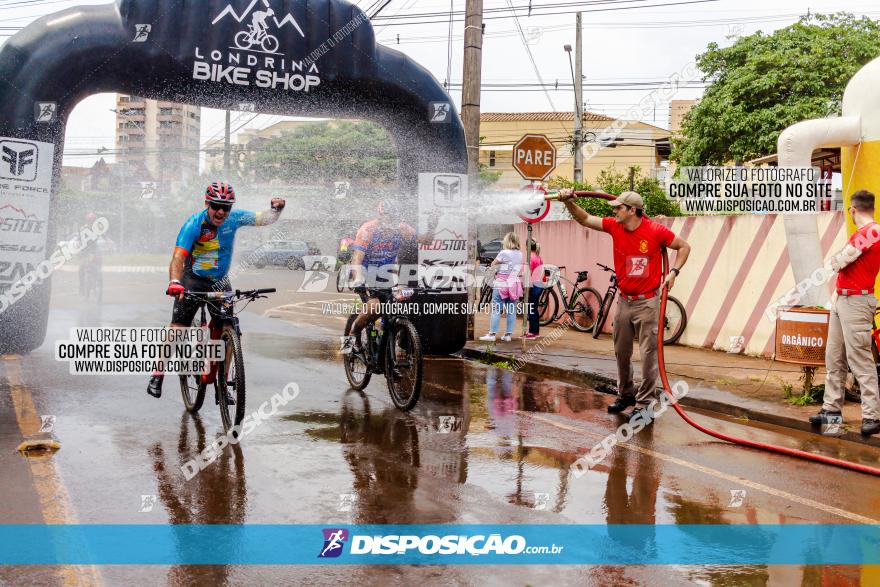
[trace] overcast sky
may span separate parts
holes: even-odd
[[[587,83],[631,84],[637,82],[664,80],[684,67],[712,41],[725,45],[732,43],[729,35],[747,35],[759,30],[768,31],[787,26],[809,10],[813,12],[848,11],[880,19],[880,4],[863,0],[776,0],[720,0],[697,3],[621,10],[606,10],[615,4],[584,6],[584,72]],[[463,22],[453,22],[450,69],[448,16],[435,16],[421,20],[445,21],[432,24],[389,25],[389,20],[375,22],[378,41],[402,51],[430,70],[441,83],[450,71],[452,84],[460,84],[462,76]],[[563,45],[574,44],[574,13],[528,17],[526,9],[515,11],[541,78],[547,83],[571,83],[571,70]],[[483,60],[483,83],[538,83],[538,78],[514,18],[487,18]],[[80,153],[93,152],[101,146],[114,149],[115,95],[105,94],[89,97],[78,105],[68,121],[65,165],[90,166],[96,157]],[[573,111],[573,92],[567,89],[545,91],[489,91],[485,88],[482,97],[482,111]],[[631,86],[585,87],[587,110],[620,117],[651,90]],[[107,3],[88,0],[47,0],[40,2],[9,0],[0,2],[0,15],[6,27],[23,26],[40,16],[78,5]],[[464,10],[465,0],[392,0],[381,16],[433,13]],[[202,121],[202,142],[222,135],[223,112],[204,109]],[[512,15],[508,0],[484,0],[484,9],[507,9],[486,14],[491,17]],[[666,128],[669,108],[663,107],[643,121]],[[671,4],[686,0],[639,0],[618,6]],[[699,88],[681,88],[675,98],[698,98],[703,91]],[[274,116],[259,116],[247,127],[263,127],[281,119]],[[533,6],[576,2],[572,0],[532,0]],[[460,101],[460,85],[452,85],[451,96],[458,105]],[[234,113],[235,127],[249,119],[250,115]],[[528,6],[529,0],[510,0],[514,7]],[[357,0],[365,8],[373,5],[374,0]]]

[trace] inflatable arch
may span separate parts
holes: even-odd
[[[77,103],[98,92],[116,92],[219,109],[237,109],[241,103],[254,103],[255,112],[372,120],[389,130],[399,155],[399,181],[404,193],[415,194],[421,173],[467,173],[467,156],[463,127],[447,93],[428,71],[399,52],[377,44],[371,24],[362,11],[342,0],[119,0],[114,4],[73,8],[41,18],[8,40],[0,52],[0,197],[0,214],[18,214],[32,222],[12,222],[15,228],[29,227],[35,234],[0,233],[0,295],[4,299],[0,322],[0,353],[25,353],[41,345],[46,335],[51,279],[40,279],[23,287],[21,281],[50,256],[56,237],[51,221],[52,197],[59,183],[66,118]],[[465,340],[465,316],[445,316],[441,321],[422,318],[417,324],[431,353],[450,353],[462,348]],[[463,294],[444,294],[441,301],[465,301]]]

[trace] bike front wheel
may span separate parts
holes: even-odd
[[[422,384],[423,368],[423,357],[419,335],[414,325],[408,319],[401,319],[394,322],[387,333],[385,373],[391,398],[396,407],[404,411],[409,411],[415,406],[419,398]]]
[[[577,291],[569,308],[569,313],[572,327],[581,332],[588,332],[592,331],[597,320],[600,305],[602,299],[598,291],[591,287],[586,287]]]
[[[240,424],[245,415],[246,403],[245,376],[243,355],[240,338],[233,326],[228,325],[223,328],[220,339],[225,348],[225,358],[219,366],[216,376],[216,388],[224,431],[227,432]],[[228,404],[227,396],[233,397],[236,402],[234,406]]]
[[[663,345],[671,345],[678,341],[682,335],[687,324],[687,317],[685,309],[682,303],[676,297],[668,296],[664,321],[664,335]]]
[[[352,389],[357,391],[361,391],[366,388],[370,381],[372,373],[372,369],[364,353],[369,348],[366,337],[367,330],[366,328],[361,331],[361,351],[357,352],[353,350],[347,354],[343,356],[344,367],[348,381]],[[346,324],[344,333],[346,337],[351,336],[353,325],[358,316],[357,314],[353,314],[348,319]]]
[[[274,53],[278,51],[279,45],[279,39],[272,35],[267,35],[263,40],[261,44],[264,51],[268,53]]]
[[[554,321],[558,313],[559,301],[557,294],[553,289],[548,288],[543,291],[538,300],[538,308],[539,325],[543,327],[548,325]]]

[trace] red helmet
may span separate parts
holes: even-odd
[[[98,219],[97,215],[93,212],[88,212],[85,216],[85,222],[90,223],[92,223]]]
[[[234,188],[230,184],[223,182],[216,182],[209,185],[206,190],[205,201],[226,204],[234,204],[236,200]]]

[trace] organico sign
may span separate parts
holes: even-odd
[[[193,66],[193,79],[234,85],[307,92],[321,84],[320,73],[316,63],[307,60],[305,55],[288,59],[288,52],[282,51],[280,35],[283,39],[284,26],[293,29],[305,40],[306,35],[294,16],[288,12],[279,18],[268,0],[253,0],[240,14],[230,3],[212,21],[212,27],[230,18],[241,26],[231,39],[220,38],[229,46],[207,49],[199,46],[195,47],[195,60]]]

